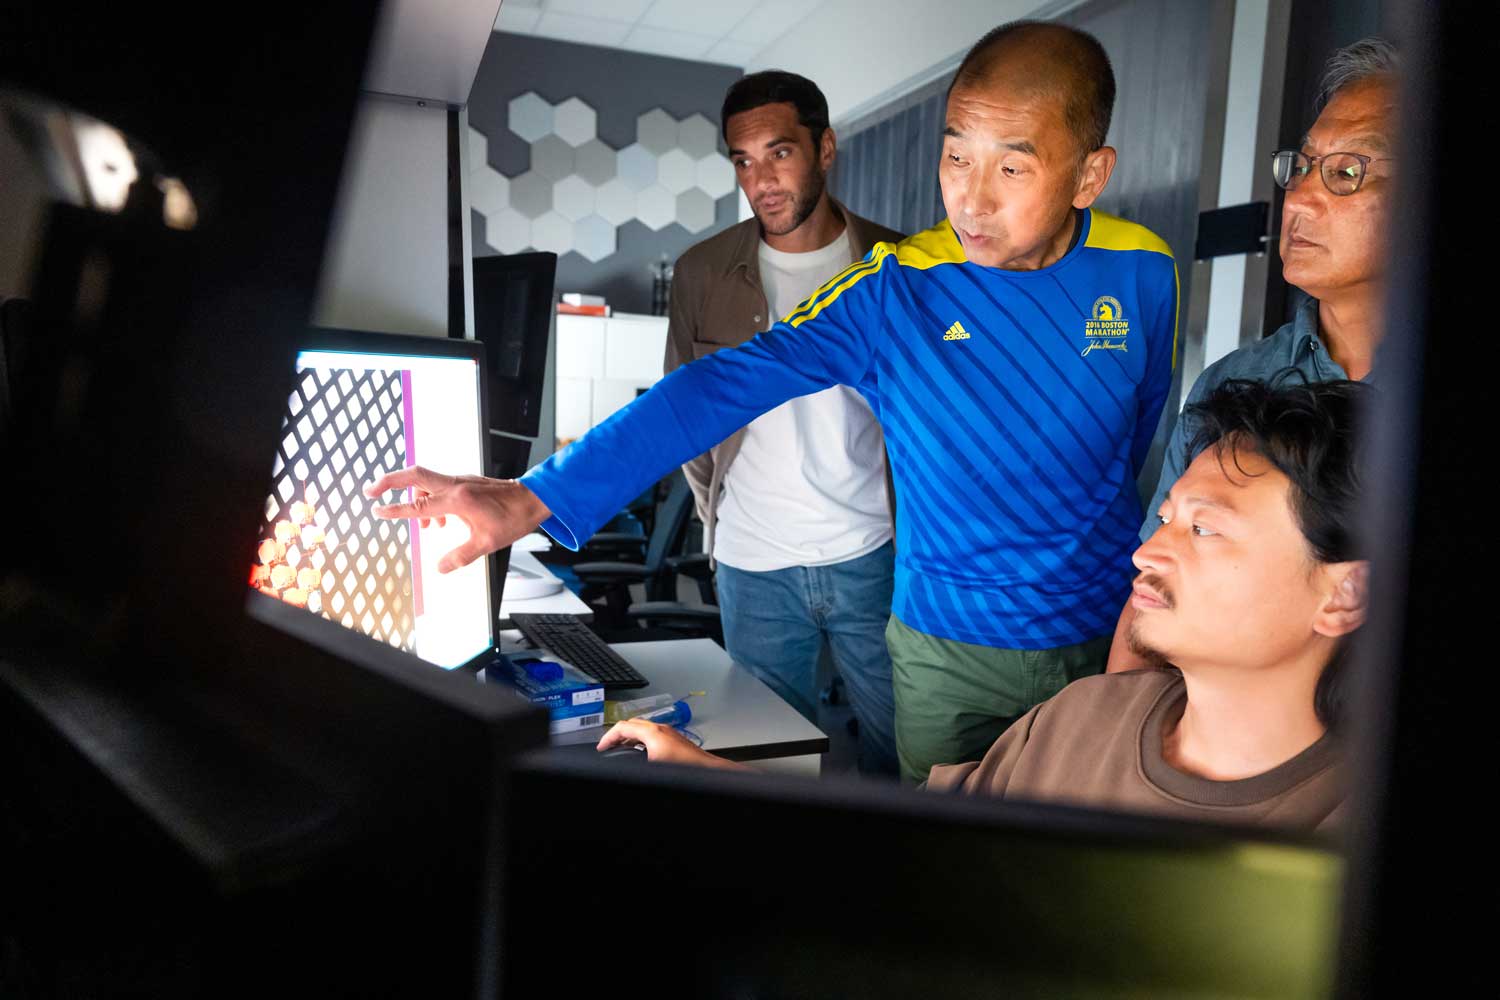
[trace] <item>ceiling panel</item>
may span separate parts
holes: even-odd
[[[827,0],[504,0],[496,25],[497,30],[681,58],[696,59],[742,67],[824,5]]]

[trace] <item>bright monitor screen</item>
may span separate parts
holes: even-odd
[[[361,489],[383,473],[416,464],[449,474],[484,474],[479,357],[409,353],[303,350],[297,356],[295,385],[288,401],[249,578],[250,587],[384,642],[447,670],[462,666],[492,646],[487,559],[446,574],[437,572],[438,559],[469,536],[466,525],[456,518],[422,527],[418,521],[377,519]]]

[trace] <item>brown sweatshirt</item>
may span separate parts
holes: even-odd
[[[1055,801],[1088,807],[1152,813],[1195,820],[1259,824],[1297,830],[1329,829],[1338,826],[1345,796],[1341,745],[1331,733],[1270,771],[1237,781],[1216,781],[1190,775],[1171,767],[1162,756],[1163,737],[1180,717],[1186,703],[1186,688],[1178,670],[1164,669],[1101,675],[1078,680],[1022,717],[998,739],[980,762],[934,766],[926,786],[931,790]]]

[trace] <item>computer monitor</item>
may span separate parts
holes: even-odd
[[[467,526],[456,517],[423,525],[417,520],[387,520],[376,517],[362,487],[386,472],[417,464],[450,475],[484,475],[487,463],[486,400],[483,344],[474,341],[323,330],[310,333],[298,350],[258,538],[248,553],[249,587],[381,641],[446,670],[468,665],[492,649],[502,575],[488,558],[445,574],[438,572],[438,559],[467,538]]]
[[[539,434],[544,392],[557,256],[549,252],[529,253],[478,258],[473,261],[475,338],[486,344],[492,404],[489,427],[496,431],[534,439]]]

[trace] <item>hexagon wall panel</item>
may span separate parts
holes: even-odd
[[[471,173],[476,173],[488,166],[488,141],[486,136],[471,125],[468,129],[469,167]]]
[[[557,212],[549,212],[532,222],[532,243],[537,249],[562,254],[572,250],[573,224]]]
[[[622,225],[635,217],[636,209],[637,191],[621,179],[617,178],[607,182],[598,189],[596,197],[596,210],[599,216],[616,226]]]
[[[575,96],[564,101],[554,108],[554,133],[570,145],[576,147],[596,137],[597,119],[595,110]]]
[[[531,246],[531,220],[522,215],[513,208],[505,207],[498,211],[485,214],[485,242],[503,255],[522,252]]]
[[[596,190],[582,178],[577,176],[569,176],[557,182],[553,190],[553,200],[554,210],[570,221],[576,221],[594,213],[595,206]]]
[[[653,231],[658,231],[675,221],[676,209],[676,198],[670,191],[659,185],[654,185],[639,193],[637,204],[637,219]]]
[[[674,194],[679,194],[694,186],[696,182],[696,162],[681,149],[673,149],[662,155],[658,162],[658,182]]]
[[[552,106],[533,92],[528,92],[508,102],[508,124],[511,131],[527,142],[535,142],[552,132],[554,124],[554,112]]]
[[[482,214],[487,214],[507,206],[510,198],[508,179],[496,171],[487,169],[471,173],[471,206]]]
[[[616,152],[598,139],[591,139],[577,148],[575,155],[575,173],[594,187],[602,186],[616,176]]]
[[[679,127],[679,147],[695,160],[716,152],[719,129],[703,115],[695,113],[682,121]]]
[[[529,220],[538,218],[552,208],[553,180],[535,171],[528,171],[510,182],[510,205]]]
[[[732,195],[737,183],[733,166],[717,151],[719,130],[704,114],[693,114],[679,121],[659,107],[637,117],[636,140],[618,151],[598,138],[598,114],[592,106],[574,96],[554,105],[532,91],[508,102],[506,125],[528,145],[531,168],[509,179],[488,164],[489,137],[471,126],[468,133],[470,205],[485,218],[485,242],[500,253],[516,253],[531,248],[563,254],[573,252],[592,262],[602,261],[617,251],[618,227],[634,219],[658,232],[675,222],[691,233],[700,233],[714,226],[717,199]]]
[[[616,226],[597,215],[591,215],[575,223],[574,232],[574,250],[586,259],[596,263],[605,259],[614,253],[617,245],[616,234]]]
[[[691,233],[699,233],[711,227],[714,221],[715,211],[714,199],[700,189],[694,188],[679,194],[676,199],[676,220]]]
[[[719,198],[733,193],[737,185],[734,168],[728,159],[715,153],[700,160],[697,166],[697,185],[712,197]]]
[[[630,185],[633,190],[640,191],[656,182],[658,168],[656,155],[639,143],[634,143],[619,151],[617,158],[617,176]]]
[[[657,108],[640,115],[637,120],[637,141],[653,153],[664,154],[678,146],[678,123],[664,110]]]
[[[557,136],[549,134],[531,145],[531,169],[555,181],[560,180],[570,175],[574,169],[575,158],[574,149]]]

